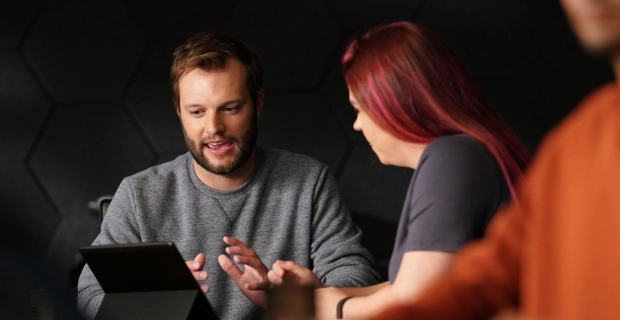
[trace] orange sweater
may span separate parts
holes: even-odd
[[[468,246],[459,253],[449,273],[431,286],[411,305],[386,311],[380,318],[451,319],[485,319],[506,307],[517,307],[526,319],[620,319],[620,91],[617,84],[609,84],[592,95],[556,129],[545,140],[519,188],[519,203],[511,205],[497,215],[490,225],[485,239]]]

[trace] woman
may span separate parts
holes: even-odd
[[[327,288],[316,290],[317,317],[335,318],[338,310],[347,318],[365,318],[375,316],[378,309],[413,299],[425,285],[447,269],[456,251],[467,242],[483,236],[486,225],[499,207],[511,199],[516,201],[514,184],[531,157],[524,146],[486,103],[463,66],[438,36],[422,26],[408,22],[396,22],[371,29],[349,45],[342,60],[351,103],[358,114],[353,128],[362,132],[383,164],[415,169],[402,212],[389,269],[389,281],[375,286],[363,288]],[[290,277],[298,282],[323,286],[320,280],[309,270],[289,261],[277,261],[268,275],[273,284],[281,284],[284,278]]]

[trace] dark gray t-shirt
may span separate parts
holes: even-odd
[[[309,157],[280,150],[257,148],[257,165],[250,179],[237,189],[226,191],[214,190],[202,183],[194,173],[192,156],[187,153],[170,162],[146,170],[124,179],[113,198],[102,225],[102,229],[94,244],[104,244],[173,241],[185,260],[191,260],[199,253],[206,253],[207,259],[204,270],[210,273],[206,283],[212,288],[207,295],[221,319],[253,319],[262,317],[261,309],[250,302],[241,292],[230,277],[222,270],[217,261],[218,255],[225,254],[225,244],[221,238],[226,235],[236,237],[254,249],[269,269],[276,259],[292,260],[311,269],[328,286],[366,286],[378,283],[379,275],[373,268],[371,254],[360,245],[361,231],[353,222],[339,194],[336,182],[326,166]],[[95,316],[103,297],[103,291],[88,266],[85,266],[78,283],[78,308],[90,318]]]
[[[456,252],[466,243],[471,240],[483,237],[487,225],[499,207],[510,200],[510,193],[504,176],[496,160],[485,146],[463,133],[439,138],[430,143],[424,151],[417,168],[411,180],[400,218],[394,247],[389,267],[389,280],[393,284],[405,252],[412,251],[433,251]]]

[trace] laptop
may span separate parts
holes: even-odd
[[[98,313],[96,319],[219,319],[202,291],[173,242],[152,242],[146,243],[93,246],[81,247],[79,250],[104,291],[105,295]]]

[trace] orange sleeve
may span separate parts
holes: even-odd
[[[518,205],[512,204],[498,213],[489,226],[485,239],[468,245],[458,254],[450,271],[446,275],[435,282],[421,294],[419,299],[412,305],[398,307],[382,313],[380,319],[473,319],[488,318],[501,309],[516,305],[518,296],[520,243],[523,231],[522,218]]]

